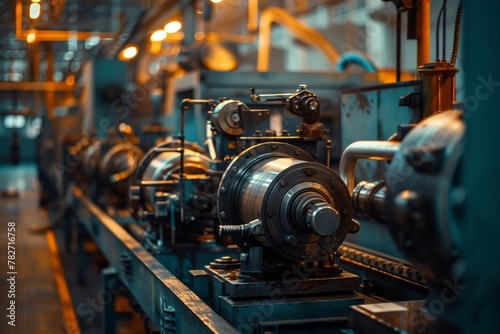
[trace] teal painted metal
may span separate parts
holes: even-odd
[[[75,191],[75,204],[78,209],[79,218],[110,263],[110,266],[116,270],[121,281],[134,297],[154,324],[160,329],[161,333],[210,333],[231,334],[237,332],[231,325],[216,313],[171,273],[150,253],[139,244],[121,225],[80,193],[78,187]]]
[[[295,325],[311,323],[311,325],[319,320],[325,321],[321,326],[317,323],[306,330],[302,329],[301,333],[319,333],[323,329],[331,327],[332,323],[325,320],[328,319],[337,319],[336,317],[346,316],[350,306],[356,305],[364,303],[364,298],[359,295],[353,294],[334,294],[330,295],[301,297],[279,296],[275,298],[249,299],[235,300],[227,296],[220,298],[221,315],[231,323],[240,333],[251,333],[258,332],[265,322],[268,326],[274,322],[279,333],[293,333],[293,326],[289,326],[291,330],[281,332],[279,323],[289,321],[296,321]],[[344,324],[347,329],[347,321]]]
[[[497,210],[500,206],[500,197],[498,193],[500,182],[500,158],[498,146],[500,141],[500,65],[499,60],[500,44],[497,36],[500,34],[500,21],[498,15],[500,11],[500,2],[487,0],[466,0],[464,8],[462,44],[459,53],[459,58],[463,57],[465,77],[464,117],[466,124],[465,147],[462,172],[460,179],[466,197],[454,204],[460,209],[458,221],[462,243],[460,247],[464,254],[465,282],[461,287],[458,298],[460,308],[453,320],[462,328],[463,333],[485,333],[498,331],[498,302],[500,295],[498,280],[500,276],[500,267],[496,261],[496,257],[500,252],[500,228]]]
[[[94,62],[94,68],[93,72],[94,78],[94,92],[93,121],[89,125],[96,133],[99,138],[106,138],[108,130],[112,127],[114,123],[119,121],[126,122],[133,108],[137,105],[137,101],[134,101],[133,97],[128,98],[126,95],[120,93],[126,93],[128,79],[127,76],[127,63],[116,59],[108,59],[96,58]],[[85,123],[90,120],[84,120]]]

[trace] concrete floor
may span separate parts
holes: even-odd
[[[35,169],[33,165],[22,165],[16,166],[0,165],[0,191],[4,192],[0,198],[0,309],[2,313],[7,313],[7,308],[15,301],[15,317],[8,318],[6,314],[0,314],[0,333],[64,333],[76,324],[69,323],[71,319],[66,320],[62,311],[62,305],[54,273],[48,239],[45,234],[37,235],[30,234],[29,228],[40,226],[47,222],[47,217],[38,207],[38,185],[35,178]],[[13,252],[8,254],[8,241],[14,241],[10,245]],[[17,197],[13,191],[18,191]],[[8,293],[15,290],[14,294]],[[14,226],[12,230],[7,229]]]
[[[42,334],[75,333],[103,333],[103,314],[99,296],[102,296],[101,281],[101,271],[108,265],[90,239],[84,242],[85,255],[77,258],[76,245],[76,222],[64,222],[64,224],[72,224],[69,235],[61,225],[45,233],[32,233],[37,229],[50,224],[50,219],[58,215],[55,210],[47,211],[39,207],[39,188],[36,165],[32,164],[9,165],[0,164],[0,248],[0,311],[6,314],[0,314],[0,334],[17,333],[38,333]],[[127,299],[118,295],[115,304],[120,320],[116,322],[117,333],[121,334],[145,332],[138,315],[132,312]],[[15,249],[14,271],[9,269],[8,256],[8,238],[12,238],[12,234],[8,235],[9,222],[15,222],[15,244],[11,244]],[[11,300],[15,300],[15,327],[9,325],[8,310]],[[7,279],[15,275],[15,297],[8,296],[12,286]],[[84,270],[84,280],[76,274],[79,266]]]

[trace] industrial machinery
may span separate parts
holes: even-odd
[[[80,188],[91,198],[103,207],[110,207],[123,208],[128,205],[128,194],[131,178],[135,174],[138,164],[144,153],[142,149],[138,146],[138,141],[132,129],[129,125],[123,123],[118,126],[119,133],[124,136],[122,138],[116,135],[111,136],[105,140],[94,137],[84,137],[74,145],[68,148],[68,153],[71,154],[71,160],[73,167],[71,171],[75,181]]]
[[[322,100],[305,85],[290,93],[262,94],[252,87],[250,93],[251,106],[235,98],[200,99],[191,86],[170,88],[168,103],[180,102],[177,117],[180,132],[151,148],[137,165],[135,174],[126,169],[109,173],[110,161],[101,161],[101,174],[108,175],[108,181],[121,181],[133,176],[128,205],[132,215],[117,217],[101,210],[81,193],[75,192],[78,214],[83,224],[109,260],[111,269],[105,273],[104,283],[116,276],[140,307],[140,312],[161,332],[278,333],[344,331],[352,329],[365,333],[404,330],[412,333],[418,324],[425,324],[424,332],[455,331],[448,317],[455,304],[450,302],[445,311],[436,308],[436,302],[463,271],[453,203],[461,203],[464,194],[456,184],[460,166],[464,125],[455,102],[456,45],[450,62],[439,60],[429,63],[415,22],[408,28],[419,41],[418,80],[344,90],[340,96],[338,121],[333,125],[334,136],[330,139],[321,118]],[[203,72],[206,91],[220,89],[213,76],[235,80],[235,76]],[[399,11],[410,10],[408,18],[425,14],[421,7],[394,1]],[[283,108],[295,117],[294,122],[284,118]],[[113,310],[108,308],[106,318],[112,319]],[[298,126],[293,135],[287,125]],[[113,182],[105,185],[116,192]],[[187,117],[186,113],[195,110],[194,117]]]
[[[426,330],[439,332],[457,330],[446,321],[454,308],[455,297],[447,298],[450,305],[446,307],[436,306],[436,300],[442,303],[443,292],[458,281],[464,270],[463,263],[458,247],[459,241],[456,222],[456,213],[464,195],[457,181],[463,149],[464,124],[459,110],[438,112],[415,126],[398,141],[376,142],[354,142],[344,152],[341,162],[341,174],[352,192],[352,200],[355,211],[362,216],[387,226],[400,252],[417,270],[429,279],[431,290],[426,303],[419,302],[397,310],[401,313],[389,320],[384,319],[389,309],[378,314],[372,309],[353,308],[352,316],[359,330],[366,332],[378,322],[388,321],[393,326],[398,326],[394,321],[400,317],[410,317],[426,324]],[[384,179],[360,181],[354,188],[354,168],[357,159],[390,160]],[[384,270],[383,263],[371,261],[370,266]],[[416,323],[407,324],[406,329],[415,329]],[[436,198],[435,193],[444,195]]]
[[[130,194],[130,207],[134,218],[116,217],[121,226],[106,226],[111,217],[98,209],[83,193],[75,192],[80,219],[91,235],[104,249],[112,266],[124,269],[115,273],[137,300],[138,280],[148,280],[154,272],[135,268],[153,265],[151,259],[145,262],[138,249],[128,247],[128,242],[122,241],[116,229],[123,228],[153,256],[161,268],[165,268],[187,285],[218,314],[240,332],[248,332],[273,327],[301,329],[308,322],[320,330],[336,325],[338,317],[345,317],[349,306],[365,302],[363,298],[353,292],[359,284],[358,276],[345,271],[335,263],[335,252],[349,233],[356,233],[361,226],[353,219],[349,192],[338,174],[329,167],[331,142],[320,122],[321,101],[302,84],[296,92],[277,94],[258,94],[251,88],[251,100],[258,103],[259,108],[254,109],[240,101],[231,99],[209,100],[185,99],[181,104],[181,133],[164,141],[148,151],[138,164]],[[184,140],[184,112],[197,103],[207,106],[207,153],[196,144]],[[263,134],[257,130],[250,136],[244,134],[271,116],[266,104],[284,106],[301,120],[295,136],[285,129],[280,133],[269,129]],[[139,302],[145,313],[157,326],[163,323],[164,316],[154,311],[158,295],[142,296],[151,302]],[[117,240],[112,249],[101,244],[110,238]],[[263,305],[256,313],[251,304]],[[194,325],[181,323],[181,328]]]
[[[17,241],[18,254],[36,254],[41,266],[45,257],[60,255],[64,261],[47,261],[48,281],[64,310],[60,331],[73,332],[71,327],[101,327],[103,333],[120,333],[125,322],[130,332],[154,334],[247,334],[333,333],[338,334],[460,334],[496,332],[498,267],[493,261],[498,251],[498,156],[498,93],[500,86],[498,67],[498,1],[477,1],[466,14],[465,37],[467,56],[458,60],[463,1],[399,0],[315,0],[257,1],[186,0],[32,1],[11,0],[0,3],[0,24],[5,32],[0,40],[0,96],[3,118],[4,156],[15,165],[30,154],[39,166],[39,184],[23,177],[10,177],[1,207],[9,224],[9,253]],[[21,283],[48,285],[19,266],[19,282],[5,287],[18,287],[17,311],[9,308],[10,316],[32,328],[25,315],[42,314],[38,305],[27,308]],[[45,255],[27,250],[24,220],[37,223],[48,219],[51,223],[28,226],[28,232],[47,239]],[[27,220],[32,210],[35,191],[47,212]],[[90,284],[65,293],[60,267],[69,272],[67,283]],[[454,33],[447,9],[456,6]],[[65,252],[54,251],[63,232]],[[14,180],[18,189],[26,189],[26,197],[10,190]],[[403,26],[410,41],[402,41]],[[77,315],[65,307],[74,303]],[[447,44],[454,44],[447,59]],[[17,263],[10,253],[7,262]]]

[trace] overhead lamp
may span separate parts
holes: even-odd
[[[218,3],[222,2],[222,0],[211,0],[212,3]]]
[[[36,38],[36,36],[35,32],[29,32],[26,38],[26,40],[28,43],[32,43],[35,42]]]
[[[65,81],[67,85],[71,86],[72,85],[75,83],[75,79],[74,75],[69,75],[66,79]]]
[[[163,41],[166,37],[167,36],[167,32],[164,30],[158,30],[154,32],[153,33],[150,38],[151,42],[159,42]]]
[[[42,0],[31,0],[32,3],[38,3]]]
[[[171,21],[165,25],[164,30],[167,33],[174,33],[180,30],[182,26],[182,24],[178,21]]]
[[[41,11],[41,7],[39,3],[37,2],[33,2],[30,4],[29,11],[29,16],[31,19],[35,19],[39,18]]]
[[[26,119],[24,115],[14,114],[10,115],[6,115],[4,118],[4,126],[5,128],[14,129],[19,129],[24,127],[26,123]]]
[[[86,49],[90,49],[95,46],[99,44],[101,39],[100,38],[99,36],[92,36],[87,39],[86,39],[84,44]]]
[[[137,55],[138,51],[138,47],[135,45],[128,45],[120,52],[119,57],[120,60],[129,60],[133,58]]]

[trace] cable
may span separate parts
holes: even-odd
[[[457,10],[455,20],[454,34],[453,41],[453,45],[450,62],[452,67],[456,66],[455,65],[458,53],[459,44],[460,38],[461,20],[463,11],[463,2],[464,1],[460,0]]]
[[[439,60],[439,39],[440,23],[441,17],[448,0],[443,0],[443,3],[440,9],[438,16],[436,31],[436,59]],[[446,19],[445,17],[444,21]],[[444,53],[443,56],[444,58]]]
[[[402,17],[401,10],[398,9],[397,13],[397,17],[396,38],[396,82],[400,82],[401,80],[401,25]]]
[[[443,30],[442,38],[443,36],[442,47],[443,48],[442,50],[443,58],[446,53],[446,30],[447,12],[447,0],[443,0],[443,22],[442,26]]]

